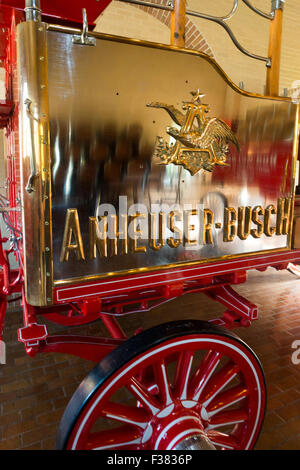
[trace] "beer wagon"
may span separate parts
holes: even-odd
[[[245,282],[248,269],[285,269],[300,262],[300,231],[297,216],[296,180],[299,122],[299,105],[289,97],[278,97],[279,45],[283,1],[273,1],[270,15],[258,10],[245,0],[245,5],[271,20],[269,57],[258,56],[242,48],[226,23],[228,17],[217,18],[185,10],[185,2],[151,4],[137,0],[130,2],[172,11],[172,46],[164,45],[92,32],[93,22],[110,1],[61,2],[42,0],[19,0],[1,1],[1,56],[6,70],[6,99],[0,103],[1,126],[6,128],[7,194],[1,196],[1,214],[11,236],[0,241],[1,278],[0,326],[2,332],[8,296],[20,292],[25,324],[17,333],[30,357],[40,353],[69,353],[97,363],[75,392],[66,409],[57,433],[57,449],[173,450],[188,449],[252,449],[263,422],[266,394],[263,370],[254,352],[231,331],[237,327],[248,327],[258,316],[257,307],[234,291],[233,286]],[[265,95],[251,94],[236,86],[210,56],[183,47],[185,13],[206,18],[224,26],[241,51],[267,64],[267,87]],[[118,317],[145,311],[183,295],[202,291],[226,307],[223,317],[211,321],[185,320],[159,324],[128,339],[118,323]],[[49,336],[44,318],[65,326],[82,325],[102,319],[112,338],[69,335]],[[12,257],[18,260],[18,268],[10,268]]]

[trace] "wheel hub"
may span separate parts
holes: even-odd
[[[175,450],[186,451],[201,450],[216,450],[215,446],[212,444],[204,433],[200,433],[182,440],[172,449]]]
[[[155,450],[192,450],[193,448],[198,449],[215,449],[205,434],[203,425],[199,414],[195,411],[187,410],[180,405],[177,405],[173,411],[163,418],[161,412],[149,423],[153,432],[152,436],[153,448]]]

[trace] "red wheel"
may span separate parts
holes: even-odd
[[[180,321],[157,326],[138,335],[125,342],[101,361],[80,385],[66,408],[57,435],[57,449],[105,449],[135,450],[152,449],[156,450],[217,448],[222,449],[252,449],[256,441],[263,421],[265,402],[265,383],[262,369],[258,359],[249,347],[232,333],[205,322],[197,321]]]

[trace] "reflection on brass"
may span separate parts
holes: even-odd
[[[276,231],[276,228],[274,227],[270,227],[271,217],[272,214],[276,214],[277,212],[276,207],[272,204],[265,209],[264,228],[264,234],[269,237],[273,236]]]
[[[236,88],[212,59],[196,51],[176,50],[166,46],[97,34],[97,47],[82,54],[81,48],[72,45],[72,38],[64,28],[54,27],[45,34],[47,25],[27,23],[18,24],[20,104],[28,97],[35,103],[34,115],[42,119],[43,129],[35,129],[37,144],[37,167],[41,174],[36,180],[35,194],[22,194],[26,293],[28,302],[35,305],[51,304],[52,290],[52,262],[55,270],[55,284],[97,279],[107,276],[144,272],[178,266],[178,261],[183,266],[259,253],[282,251],[290,246],[290,236],[260,237],[265,207],[272,203],[276,208],[278,197],[290,197],[293,193],[292,176],[287,172],[286,188],[280,187],[274,176],[279,167],[283,143],[285,155],[293,155],[293,175],[295,175],[299,127],[294,107],[288,98],[275,97],[271,99],[247,93]],[[89,225],[86,221],[95,214],[99,199],[114,203],[120,194],[126,194],[131,202],[141,202],[149,208],[150,201],[165,200],[172,202],[193,203],[201,200],[210,191],[219,191],[227,202],[220,207],[223,215],[224,205],[233,207],[262,205],[261,209],[252,210],[252,240],[243,241],[235,237],[232,243],[224,243],[221,236],[215,244],[186,253],[181,241],[177,250],[171,249],[172,236],[160,251],[149,250],[143,261],[140,256],[101,256],[96,246],[97,259],[79,261],[71,254],[67,263],[59,263],[64,226],[62,222],[68,207],[78,207],[84,246],[89,244]],[[150,100],[154,89],[160,90],[159,101],[177,105],[178,97],[198,85],[206,92],[215,115],[231,123],[241,147],[241,156],[235,150],[230,157],[230,168],[223,167],[222,171],[182,178],[182,167],[148,165],[148,151],[145,158],[147,165],[139,171],[127,171],[120,144],[123,136],[135,123],[141,127],[139,146],[135,145],[128,157],[128,166],[137,168],[142,147],[152,149],[157,135],[169,125],[167,113],[161,113],[155,124],[150,112],[145,106],[145,100]],[[28,127],[29,121],[20,108],[21,152],[22,180],[26,183],[30,174]],[[70,141],[82,125],[89,128],[89,139],[77,139],[77,155]],[[115,167],[109,169],[109,182],[105,178],[104,164],[109,160],[115,162]],[[106,128],[112,122],[116,134],[109,139]],[[257,156],[265,153],[265,164],[255,165]],[[266,184],[265,171],[271,171],[272,188]],[[101,88],[98,81],[104,62],[109,73],[101,75]],[[214,206],[208,205],[214,214],[217,222],[221,221]],[[118,239],[118,253],[121,244],[126,249],[125,241]],[[178,227],[173,238],[177,245]],[[50,142],[52,160],[50,169],[50,148],[46,142]],[[54,224],[52,253],[52,215]],[[204,181],[199,176],[212,178]],[[51,106],[48,113],[48,95]],[[135,148],[140,151],[139,156],[134,152]],[[39,57],[46,58],[38,64]],[[291,124],[294,120],[294,133]],[[247,194],[241,199],[243,191]]]
[[[83,247],[82,239],[79,222],[78,213],[77,209],[68,209],[67,212],[61,252],[60,261],[63,262],[68,261],[70,252],[74,252],[78,260],[84,260],[85,258]],[[72,243],[72,238],[75,240]]]
[[[178,263],[176,262],[165,265],[135,268],[124,270],[120,272],[111,272],[100,274],[85,275],[83,276],[64,279],[58,279],[54,281],[54,286],[58,288],[59,287],[64,287],[78,284],[84,282],[92,282],[107,279],[117,275],[121,277],[139,273],[139,274],[146,273],[154,271],[161,271],[178,267]],[[242,258],[246,256],[253,256],[269,254],[271,250],[262,250],[258,252],[239,253],[239,254],[214,257],[209,260],[211,262],[222,261],[234,259],[238,259]],[[207,259],[199,259],[201,260],[187,261],[179,265],[182,267],[188,267],[201,265],[207,263]],[[287,247],[272,250],[272,253],[283,253],[287,251]]]
[[[205,116],[209,111],[209,105],[201,103],[201,98],[205,96],[198,91],[191,93],[194,99],[190,102],[183,102],[182,109],[187,112],[184,114],[173,106],[157,102],[150,103],[146,106],[165,109],[176,124],[181,127],[179,131],[177,127],[167,127],[166,132],[176,140],[176,144],[169,144],[160,137],[158,137],[158,143],[155,149],[154,156],[159,158],[161,164],[167,165],[173,163],[177,165],[181,165],[194,175],[201,169],[212,172],[216,165],[226,166],[226,156],[229,150],[229,141],[233,142],[239,153],[239,145],[235,136],[229,127],[223,120],[216,118],[210,118]]]
[[[118,252],[117,239],[118,241],[117,221],[117,216],[111,213],[110,218],[109,240],[110,250],[110,256],[116,256]]]
[[[289,233],[290,226],[291,220],[291,213],[292,199],[290,198],[279,198],[277,204],[277,213],[276,234],[279,235],[285,235]]]
[[[214,244],[213,233],[215,214],[211,209],[205,208],[201,214],[201,218],[203,225],[202,243],[199,239],[200,228],[201,224],[198,209],[188,209],[181,211],[150,213],[148,219],[145,213],[138,212],[132,215],[119,214],[119,226],[117,214],[94,217],[89,217],[89,245],[87,250],[90,259],[97,259],[97,254],[102,258],[110,258],[114,256],[128,254],[128,246],[131,253],[150,253],[145,245],[138,246],[138,240],[147,241],[147,246],[155,252],[162,250],[166,244],[171,248],[179,249],[180,245],[197,247]],[[288,198],[278,198],[277,203],[278,211],[272,203],[265,210],[260,206],[241,206],[236,209],[232,207],[224,207],[223,242],[233,242],[236,236],[241,240],[246,240],[250,235],[255,239],[260,238],[263,233],[268,237],[286,235],[291,226],[291,212],[292,200]],[[81,261],[85,259],[82,237],[77,209],[67,209],[65,225],[60,261],[64,262],[69,261],[69,252],[74,252],[77,260]],[[165,231],[166,227],[177,236],[166,238]],[[276,227],[271,227],[271,216],[277,214]],[[192,224],[190,219],[194,216],[198,216],[198,225]],[[174,222],[183,222],[183,232]],[[197,231],[195,237],[191,240],[191,231]],[[222,228],[222,223],[216,223],[215,227]],[[140,219],[145,220],[144,231]],[[251,228],[251,223],[255,224],[258,228]]]
[[[130,252],[133,253],[145,253],[146,251],[146,247],[144,246],[138,246],[138,241],[142,236],[142,232],[141,228],[137,229],[138,220],[139,218],[144,219],[146,219],[146,214],[138,213],[134,214],[129,216],[129,225],[131,229],[131,232],[129,238],[129,242]]]
[[[108,257],[119,255],[127,254],[128,250],[127,221],[128,217],[125,213],[120,215],[120,225],[118,231],[117,216],[113,214],[109,215],[100,217],[100,223],[98,223],[96,217],[89,217],[89,247],[90,259],[95,259],[97,256],[97,250],[101,257]],[[103,232],[99,229],[101,224],[103,228]]]
[[[128,254],[128,218],[127,214],[119,214],[120,224],[118,233],[118,237],[120,241],[120,249],[119,253],[123,255],[124,254]]]
[[[264,221],[260,219],[259,220],[259,216],[264,216],[265,211],[264,210],[261,206],[255,206],[252,211],[252,222],[257,225],[257,229],[251,229],[251,234],[253,238],[260,238],[261,236],[264,232]]]
[[[278,197],[291,197],[293,190],[291,175],[288,170],[285,192],[281,191],[283,159],[289,156],[289,168],[291,168],[292,148],[295,134],[292,129],[296,111],[288,98],[268,98],[248,94],[235,88],[212,60],[194,51],[183,51],[130,40],[97,35],[97,48],[88,48],[83,55],[77,46],[72,45],[71,36],[57,30],[48,31],[47,39],[49,63],[50,136],[52,159],[54,242],[53,260],[56,279],[82,278],[87,280],[166,268],[208,262],[212,260],[282,250],[289,247],[289,235],[241,239],[236,235],[231,243],[223,242],[224,218],[224,207],[233,207],[237,212],[240,206],[276,206]],[[178,232],[166,231],[166,241],[161,250],[152,250],[144,236],[136,244],[147,247],[146,254],[129,252],[128,256],[121,255],[120,248],[122,240],[118,238],[118,256],[110,256],[109,242],[107,258],[101,256],[96,248],[97,258],[78,261],[71,255],[68,263],[59,263],[65,213],[68,207],[78,207],[83,242],[87,257],[89,240],[88,218],[97,214],[99,203],[110,203],[116,207],[120,195],[126,196],[129,204],[141,204],[140,213],[160,212],[151,208],[151,204],[170,204],[170,209],[176,207],[183,219],[184,203],[194,207],[201,204],[212,211],[215,222],[222,225],[218,230],[215,223],[212,228],[213,244],[203,244],[203,220],[198,248],[187,251],[182,241],[177,247]],[[183,128],[165,111],[144,106],[154,99],[162,103],[172,103],[184,116],[188,110],[181,110],[181,99],[188,99],[188,92],[198,87],[205,91],[211,110],[210,116],[219,118],[228,124],[238,140],[241,150],[239,155],[234,144],[229,141],[230,149],[226,157],[229,166],[216,166],[213,172],[202,171],[193,176],[180,165],[157,165],[153,158],[153,149],[157,136],[161,135],[170,145],[173,138],[163,134],[168,126]],[[255,222],[255,217],[263,221],[264,217],[257,212],[252,215],[251,229],[259,232],[261,226]],[[78,149],[76,163],[73,152],[74,146],[68,142],[74,135]],[[183,232],[183,220],[173,217],[174,226]],[[78,137],[80,128],[86,128],[88,136]],[[165,212],[166,227],[172,226],[172,220]],[[103,62],[108,73],[101,74]],[[144,158],[140,158],[144,148],[148,149]],[[198,123],[196,117],[192,128],[197,129]],[[119,222],[121,213],[116,210]],[[113,132],[107,132],[110,125]],[[108,162],[114,163],[108,169]]]
[[[103,39],[113,41],[120,43],[135,45],[140,45],[154,49],[168,51],[173,51],[193,56],[197,56],[197,58],[201,58],[205,61],[210,63],[211,65],[223,79],[235,92],[248,97],[252,97],[269,98],[262,95],[246,91],[240,88],[226,75],[224,71],[215,61],[211,56],[197,50],[189,49],[179,49],[171,45],[131,38],[103,33],[93,31],[88,33],[99,40]],[[54,31],[58,33],[62,33],[72,35],[80,32],[80,30],[71,27],[54,24],[48,24],[47,27],[49,31]],[[275,96],[271,100],[278,101],[290,101],[292,98],[280,96],[281,97]]]
[[[172,248],[178,248],[179,246],[182,242],[182,233],[180,229],[175,225],[175,221],[176,217],[179,221],[182,221],[182,215],[180,212],[176,211],[171,211],[169,217],[169,223],[168,227],[170,231],[177,235],[174,239],[174,237],[169,237],[167,240],[167,244]]]
[[[161,211],[159,214],[159,228],[158,230],[159,234],[158,243],[156,239],[157,227],[157,214],[155,213],[150,213],[149,216],[149,226],[150,230],[149,245],[153,250],[158,251],[164,246],[165,242],[165,214]]]
[[[185,210],[183,216],[184,237],[184,246],[192,246],[197,245],[198,242],[197,239],[193,240],[190,239],[190,232],[195,230],[195,225],[191,224],[190,223],[190,216],[194,216],[198,215],[198,211],[196,209],[192,209],[190,210]]]
[[[212,228],[214,221],[214,213],[209,209],[204,209],[204,227],[203,240],[203,244],[212,244],[213,242],[212,232]]]
[[[34,186],[35,178],[39,176],[39,174],[36,168],[36,157],[35,153],[34,132],[34,121],[36,121],[39,125],[39,119],[35,118],[31,110],[32,101],[28,98],[26,98],[24,102],[26,109],[27,115],[29,119],[30,123],[30,132],[31,146],[30,163],[31,171],[27,184],[25,188],[28,193],[32,193],[34,190]]]
[[[250,206],[244,207],[242,206],[238,208],[238,228],[237,233],[240,239],[245,241],[250,234],[251,228],[251,223],[252,209]]]
[[[237,228],[236,224],[237,218],[237,213],[235,209],[231,207],[224,209],[224,219],[223,238],[224,242],[228,242],[233,241],[233,240],[237,233]]]
[[[104,228],[104,233],[99,233],[99,226],[95,217],[89,217],[89,251],[90,259],[95,259],[97,255],[97,249],[101,257],[107,257],[107,216],[103,216],[100,218],[103,222]]]
[[[44,23],[32,21],[18,24],[17,33],[18,75],[13,67],[12,71],[15,73],[13,80],[18,79],[19,96],[14,96],[14,102],[18,103],[20,124],[20,152],[21,174],[20,187],[22,202],[23,247],[25,274],[25,289],[26,299],[29,304],[36,306],[44,306],[53,304],[53,264],[52,229],[52,217],[50,135],[48,64],[47,25]],[[34,180],[34,191],[30,192],[32,185]],[[29,183],[26,190],[25,184]],[[21,106],[23,102],[27,106]]]

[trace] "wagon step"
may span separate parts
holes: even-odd
[[[35,346],[38,346],[40,341],[45,340],[48,336],[48,331],[46,325],[36,324],[38,323],[33,323],[25,327],[18,330],[18,337],[19,341],[24,343],[25,344],[27,348]]]

